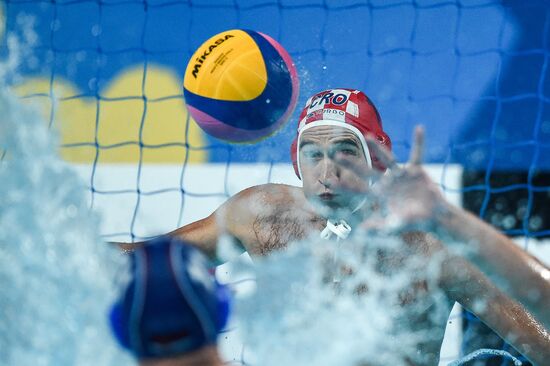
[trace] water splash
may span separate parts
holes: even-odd
[[[110,334],[106,319],[107,309],[114,296],[114,271],[121,266],[123,258],[98,238],[98,217],[90,212],[84,196],[85,188],[71,168],[59,158],[56,152],[57,141],[37,111],[21,104],[6,84],[6,77],[13,72],[24,47],[8,36],[8,45],[13,52],[0,66],[0,148],[3,158],[0,162],[0,289],[0,308],[2,312],[0,324],[0,365],[89,365],[130,364],[131,360],[118,350]]]
[[[417,352],[430,342],[439,342],[443,336],[443,331],[439,325],[445,324],[450,310],[443,294],[428,277],[436,278],[439,261],[433,259],[430,264],[407,255],[395,257],[393,251],[404,253],[402,240],[380,236],[366,238],[358,237],[341,244],[315,239],[294,245],[288,250],[255,260],[256,290],[251,294],[239,300],[236,305],[238,329],[246,346],[245,352],[248,365],[300,365],[304,364],[325,365],[405,365],[407,360],[418,362],[429,362],[438,357],[438,347],[435,355]],[[430,290],[428,294],[411,300],[407,306],[402,306],[405,294],[411,294],[410,290],[414,284],[424,280]],[[384,253],[393,252],[386,258],[400,258],[397,263],[384,262]],[[419,327],[417,322],[421,317],[424,325]]]

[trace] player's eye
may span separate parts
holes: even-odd
[[[303,157],[306,159],[311,160],[317,160],[322,158],[323,154],[321,150],[312,146],[307,146],[303,148],[301,152]]]
[[[313,160],[322,158],[323,155],[321,151],[315,150],[313,151],[306,151],[304,152],[304,156],[308,159],[309,159]]]
[[[353,156],[357,155],[357,151],[354,149],[350,148],[346,148],[341,150],[342,153],[348,155],[353,155]]]
[[[342,146],[338,148],[336,152],[339,154],[346,156],[357,156],[359,155],[359,151],[356,147],[350,146]]]

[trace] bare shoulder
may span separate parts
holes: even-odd
[[[306,224],[313,220],[314,214],[309,208],[309,206],[301,188],[280,184],[265,184],[248,188],[240,192],[231,198],[221,207],[219,219],[223,218],[224,225],[227,231],[240,241],[251,254],[264,254],[274,249],[285,247],[289,242],[304,237],[311,225]]]
[[[238,193],[228,201],[228,206],[233,209],[240,208],[246,209],[250,214],[255,215],[259,213],[264,214],[272,210],[277,210],[281,205],[289,207],[306,203],[306,199],[301,188],[283,184],[279,184],[269,183],[250,187]]]
[[[266,199],[273,200],[287,199],[288,197],[292,197],[303,198],[303,193],[301,188],[294,186],[283,184],[272,183],[268,183],[247,188],[240,192],[239,195],[251,196],[255,196]]]

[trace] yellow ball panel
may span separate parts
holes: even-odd
[[[246,101],[256,99],[264,90],[267,83],[267,70],[260,50],[254,41],[246,32],[239,30],[230,30],[219,34],[206,41],[195,53],[190,60],[185,73],[184,84],[185,89],[195,94],[209,98],[228,101]]]

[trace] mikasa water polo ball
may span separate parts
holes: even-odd
[[[260,140],[272,134],[288,120],[296,104],[299,85],[295,67],[289,55],[283,47],[269,36],[255,31],[234,29],[217,34],[201,45],[191,58],[186,69],[184,79],[184,95],[189,112],[202,129],[212,136],[226,141],[241,143]]]

